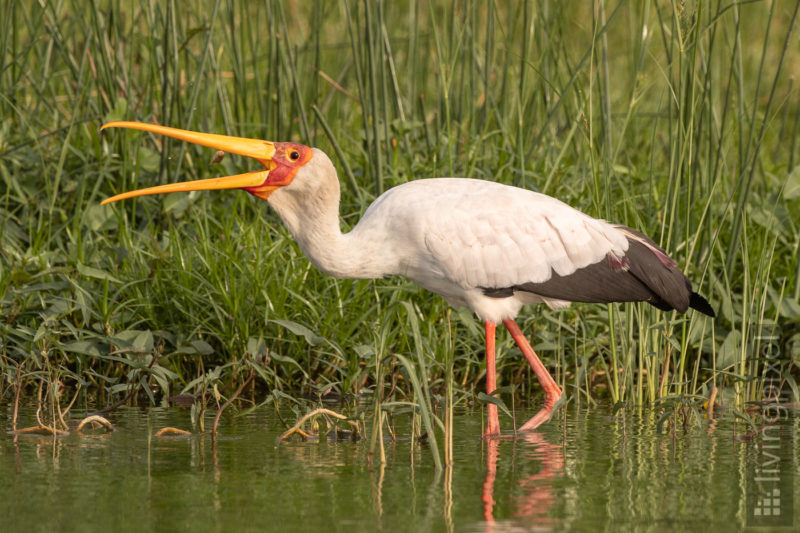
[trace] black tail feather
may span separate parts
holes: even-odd
[[[629,247],[624,261],[609,255],[606,259],[582,268],[569,275],[561,276],[554,272],[548,281],[536,283],[530,282],[509,287],[483,288],[484,294],[494,298],[511,297],[515,291],[523,291],[558,300],[599,303],[629,301],[645,301],[664,311],[676,310],[684,314],[689,307],[711,317],[715,317],[715,311],[705,298],[692,290],[691,283],[670,257],[647,236],[626,226],[616,226],[628,234]]]
[[[689,306],[694,309],[710,317],[715,318],[716,316],[715,311],[707,300],[701,295],[693,291],[690,296],[690,301]]]

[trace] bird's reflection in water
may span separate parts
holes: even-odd
[[[548,528],[555,525],[556,520],[550,516],[549,511],[555,501],[553,482],[563,475],[564,456],[562,447],[548,443],[540,433],[532,432],[518,435],[515,440],[497,439],[486,439],[486,473],[483,485],[482,498],[486,531],[503,531],[509,528],[514,529],[520,526],[527,528]],[[530,470],[519,463],[538,463],[538,469],[535,473],[516,480],[518,496],[514,497],[511,503],[513,520],[509,522],[504,520],[498,521],[494,517],[496,503],[494,493],[498,463],[502,459],[512,461],[512,465],[506,470],[512,474],[520,470]]]

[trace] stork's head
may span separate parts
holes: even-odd
[[[199,190],[243,189],[265,201],[277,189],[290,185],[302,168],[314,158],[315,153],[321,153],[301,144],[285,142],[270,142],[260,140],[194,132],[145,123],[118,121],[105,124],[101,129],[116,127],[130,128],[152,132],[255,159],[263,165],[263,170],[225,177],[170,184],[121,193],[103,201],[104,204],[133,197],[173,192],[185,192]]]

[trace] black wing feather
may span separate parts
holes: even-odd
[[[548,298],[578,302],[597,303],[645,301],[662,310],[677,310],[683,314],[690,308],[712,317],[716,316],[714,310],[705,298],[692,291],[691,283],[663,250],[644,234],[624,226],[617,226],[635,237],[628,237],[629,247],[624,260],[611,257],[580,269],[569,275],[561,276],[554,272],[550,279],[541,283],[525,283],[511,287],[483,288],[485,295],[496,298],[511,297],[515,291],[524,291]],[[663,254],[661,258],[652,250],[654,249]]]

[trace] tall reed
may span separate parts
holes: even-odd
[[[762,394],[754,377],[766,373],[765,361],[752,358],[753,333],[768,322],[777,324],[784,343],[795,337],[800,312],[797,149],[800,120],[797,68],[797,3],[653,2],[538,3],[288,2],[239,3],[221,0],[133,4],[111,0],[100,5],[44,0],[38,3],[11,2],[0,21],[2,47],[0,153],[0,398],[81,386],[83,407],[126,401],[153,404],[173,394],[235,389],[244,365],[259,369],[254,392],[297,408],[333,394],[344,399],[375,393],[375,424],[383,424],[382,412],[408,404],[438,459],[442,398],[451,406],[476,398],[483,381],[481,327],[468,312],[452,313],[450,338],[444,302],[400,279],[373,281],[336,280],[318,273],[303,257],[274,214],[246,194],[194,194],[137,199],[111,208],[97,205],[109,194],[138,186],[239,172],[249,164],[230,156],[214,166],[204,148],[132,132],[97,133],[101,122],[118,119],[150,121],[191,129],[313,144],[332,154],[343,179],[342,225],[352,227],[370,201],[390,186],[421,177],[457,175],[508,183],[552,194],[594,216],[612,219],[650,234],[671,253],[718,310],[718,319],[658,312],[645,305],[579,305],[562,312],[537,307],[521,317],[522,326],[577,406],[608,398],[615,403],[686,402],[708,396],[711,383],[732,394],[721,396],[738,409]],[[498,339],[500,382],[535,400],[537,386],[509,339]],[[797,396],[796,369],[786,363],[781,376]]]

